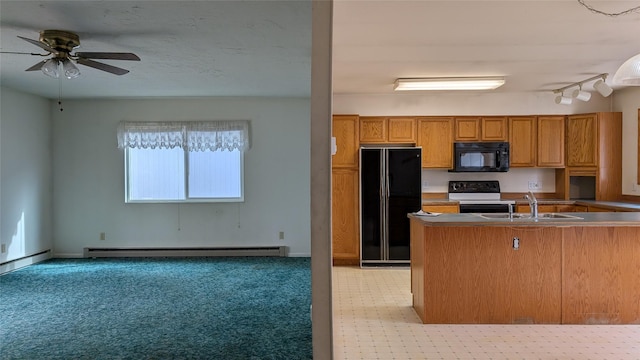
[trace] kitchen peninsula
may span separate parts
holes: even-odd
[[[413,296],[413,306],[423,323],[560,324],[640,324],[640,213],[630,212],[608,213],[569,213],[574,217],[533,219],[501,217],[495,214],[484,217],[474,214],[441,214],[437,216],[421,216],[410,214],[411,226],[411,288]]]

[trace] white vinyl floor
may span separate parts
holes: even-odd
[[[379,359],[383,360],[402,359],[564,359],[585,360],[589,359],[640,360],[640,325],[426,325],[421,323],[411,306],[410,273],[408,269],[379,268],[333,267],[334,359]]]

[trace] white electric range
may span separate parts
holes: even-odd
[[[449,181],[448,194],[448,199],[460,202],[460,213],[476,213],[499,212],[509,212],[509,204],[514,205],[516,200],[505,200],[501,199],[501,195],[499,182],[494,180],[487,181]]]

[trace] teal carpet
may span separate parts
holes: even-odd
[[[54,259],[0,276],[0,360],[16,359],[312,359],[310,308],[311,298],[310,258],[233,258],[182,258],[110,259]]]

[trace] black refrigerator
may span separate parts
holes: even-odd
[[[400,148],[396,147],[362,147],[360,151],[360,182],[361,254],[360,258],[361,266],[375,266],[408,265],[410,258],[410,224],[407,214],[421,210],[421,148],[409,147]]]

